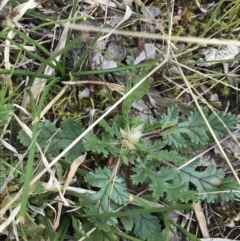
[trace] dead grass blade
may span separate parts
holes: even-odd
[[[81,81],[62,81],[63,84],[68,85],[80,85],[89,84],[100,85],[104,86],[108,88],[112,91],[116,91],[121,94],[123,95],[125,90],[125,86],[120,85],[118,84],[106,82],[100,81],[94,81],[88,80],[84,81],[85,80]]]
[[[62,191],[63,195],[64,195],[67,189],[75,174],[79,166],[83,163],[85,159],[87,154],[85,153],[86,154],[82,155],[75,159],[71,165],[70,170],[69,172]],[[53,229],[56,230],[58,227],[60,223],[60,217],[61,219],[63,203],[59,203],[58,206],[58,210],[57,217],[53,225]]]
[[[168,40],[170,36],[158,34],[152,34],[144,32],[134,32],[118,30],[113,30],[109,28],[101,28],[93,26],[87,26],[79,24],[69,24],[69,28],[73,29],[78,30],[89,32],[89,31],[96,32],[108,33],[108,32],[112,31],[112,34],[116,34],[126,36],[137,37],[142,38],[164,40]],[[171,36],[171,41],[177,41],[189,43],[193,43],[201,45],[215,45],[219,46],[226,45],[240,46],[240,41],[234,40],[215,39],[203,38],[193,37],[189,37]],[[65,25],[67,24],[62,24]]]
[[[193,203],[192,206],[194,210],[200,227],[202,234],[204,238],[209,238],[210,236],[207,228],[207,224],[206,219],[203,212],[201,205],[201,203],[199,202],[197,203]]]
[[[222,155],[226,161],[229,167],[238,183],[240,186],[240,180],[230,161],[222,147],[214,132],[209,123],[206,117],[201,108],[195,95],[192,90],[192,87],[190,83],[185,76],[179,65],[178,67],[179,73],[180,73],[186,85],[188,90],[192,97],[197,108],[203,119],[211,134],[220,151]],[[214,110],[209,106],[212,111]],[[175,61],[177,62],[176,58]]]

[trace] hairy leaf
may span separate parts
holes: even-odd
[[[61,151],[72,143],[84,130],[81,122],[76,122],[71,118],[64,118],[61,123],[59,128],[56,127],[55,123],[51,123],[50,121],[40,122],[39,127],[40,131],[37,137],[37,141],[41,148],[46,148],[47,153],[57,153]],[[71,161],[82,154],[85,150],[81,142],[79,142],[71,149],[65,154],[66,158]],[[21,143],[25,146],[30,146],[31,140],[22,129],[19,133],[18,137]]]
[[[147,154],[145,158],[149,161],[147,162],[152,162],[152,164],[150,165],[154,166],[158,165],[164,161],[171,162],[175,164],[181,164],[186,162],[186,158],[177,153],[176,151],[172,150],[173,151],[161,150],[163,151],[155,152],[151,152]]]
[[[235,128],[237,123],[239,123],[239,117],[230,113],[225,113],[220,111],[216,111],[216,115],[212,113],[208,118],[208,120],[218,139],[224,137],[222,136],[228,133],[227,129],[223,125],[224,122],[226,126],[231,130]],[[223,122],[223,123],[220,120],[218,119],[220,118]],[[218,115],[220,117],[218,118],[217,115]]]
[[[178,128],[173,131],[175,132],[170,133],[164,132],[162,136],[166,140],[169,145],[175,147],[177,149],[182,149],[187,147],[186,141],[182,135],[180,130],[178,129],[180,128]]]
[[[103,119],[99,124],[104,128],[106,132],[108,132],[113,138],[114,136],[118,137],[120,136],[119,127],[118,127],[116,122],[113,122],[112,126],[109,125],[108,122],[107,122]]]
[[[200,194],[200,198],[209,201],[207,202],[212,202],[219,197],[223,200],[231,200],[235,197],[240,196],[239,192],[231,192],[231,190],[240,191],[240,187],[239,186],[234,179],[230,178],[224,178],[225,174],[222,170],[215,167],[214,166],[208,167],[203,171],[195,171],[199,163],[196,161],[181,169],[178,175],[180,180],[186,183],[191,182],[195,186],[197,190]]]
[[[132,171],[136,174],[132,174],[131,177],[131,179],[133,183],[133,184],[137,185],[137,184],[145,182],[148,177],[149,177],[151,173],[151,169],[149,170],[145,164],[146,163],[139,163],[134,167],[133,166]]]
[[[182,180],[185,182],[190,182],[194,184],[199,192],[203,192],[215,190],[216,185],[214,184],[212,180],[217,178],[220,180],[224,178],[224,173],[219,169],[213,166],[207,167],[204,171],[200,172],[195,170],[199,163],[200,162],[196,161],[187,166],[180,170],[179,174],[180,180]]]
[[[167,110],[167,113],[162,114],[161,118],[163,123],[172,121],[177,123],[178,122],[179,114],[179,110],[177,106],[175,105],[171,105],[173,106],[169,106]]]
[[[131,231],[133,227],[134,224],[132,219],[128,216],[123,216],[121,217],[120,218],[122,223],[126,231]]]
[[[150,181],[149,189],[153,192],[152,196],[157,198],[162,197],[166,194],[166,198],[170,201],[175,201],[180,200],[184,202],[191,200],[196,200],[197,198],[196,192],[188,190],[188,182],[178,181],[179,182],[174,182],[178,172],[176,168],[171,167],[162,167],[158,172],[154,170],[154,166],[150,162],[146,162],[138,163],[138,165],[132,169],[134,173],[131,177],[133,184],[143,183],[148,180]]]
[[[202,147],[206,145],[210,141],[211,137],[210,133],[202,117],[199,112],[195,110],[191,112],[186,120],[178,124],[178,109],[175,105],[168,108],[167,114],[163,114],[161,118],[162,121],[165,122],[162,127],[163,129],[163,137],[169,145],[178,150],[190,152],[193,147]],[[216,115],[212,113],[209,115],[207,108],[203,108],[203,111],[208,120],[211,127],[218,138],[222,137],[223,135],[227,133],[226,129],[219,119]],[[217,113],[221,119],[230,130],[234,128],[239,121],[238,117],[231,114],[226,114],[218,110]],[[164,126],[168,127],[174,124],[175,122],[177,126],[172,126],[175,128],[168,128],[164,130]]]
[[[225,178],[221,180],[221,184],[217,187],[218,191],[214,193],[210,193],[202,194],[200,192],[200,196],[204,195],[203,196],[202,199],[206,199],[209,202],[214,202],[217,198],[221,198],[220,199],[227,202],[230,201],[234,200],[236,198],[240,198],[240,187],[239,185],[234,178],[228,177]]]
[[[5,171],[5,166],[1,164],[0,167],[0,192],[1,194],[4,188],[5,178],[6,173],[5,175],[5,173],[6,169]],[[0,154],[0,163],[2,163],[2,158]]]
[[[172,151],[162,150],[166,145],[168,141],[156,140],[154,142],[150,141],[147,141],[143,140],[136,145],[137,147],[136,152],[140,155],[149,163],[150,163],[150,166],[155,167],[159,166],[160,163],[164,161],[172,162],[176,164],[186,163],[186,158],[180,155],[177,151],[171,150]]]
[[[104,143],[108,152],[116,157],[119,152],[119,146],[117,144],[116,139],[112,137],[109,133],[105,132],[103,132],[101,136],[102,138],[102,143]]]
[[[92,202],[84,202],[85,209],[86,213],[102,213],[113,212],[115,209],[115,204],[122,205],[126,205],[129,201],[129,195],[127,191],[126,185],[124,184],[124,180],[118,177],[113,178],[111,170],[107,168],[102,169],[98,168],[93,172],[89,172],[86,176],[84,180],[94,187],[102,188],[95,194],[85,194]],[[110,226],[114,226],[117,222],[116,218],[110,217],[112,218],[90,218],[98,228],[103,230],[107,232],[110,231]]]
[[[83,139],[83,144],[86,150],[101,154],[102,153],[104,157],[107,157],[109,153],[106,147],[107,147],[105,143],[104,143],[99,139],[97,137],[93,132],[89,132]]]
[[[138,237],[142,239],[143,240],[152,241],[156,241],[163,240],[163,233],[161,232],[159,220],[157,217],[147,213],[148,214],[142,214],[130,216],[132,218],[134,225],[133,233]]]
[[[146,121],[144,127],[144,132],[150,132],[156,130],[161,129],[164,123],[164,121],[162,120],[158,120],[154,122],[153,123],[149,121]]]
[[[133,173],[131,177],[133,184],[136,184],[145,182],[148,178],[152,179],[154,176],[152,172],[156,173],[155,168],[156,168],[164,162],[165,162],[164,165],[168,165],[172,167],[170,170],[170,173],[175,175],[174,163],[175,164],[181,164],[185,162],[186,158],[183,157],[176,152],[174,151],[167,151],[167,150],[156,152],[148,152],[145,148],[144,155],[144,160],[139,159],[138,157],[136,165],[132,168]],[[164,168],[161,169],[165,170]]]
[[[90,172],[86,175],[85,179],[90,185],[104,189],[105,195],[106,195],[113,201],[117,204],[122,205],[126,205],[129,200],[129,197],[126,186],[123,179],[116,176],[113,179],[111,170],[107,168],[101,169],[102,168],[97,168],[94,172]]]
[[[105,193],[105,189],[103,188],[95,194],[86,194],[86,196],[92,201],[87,202],[83,201],[83,203],[85,207],[84,209],[87,214],[105,213],[112,212],[115,210],[111,207],[111,203],[109,200],[109,196]],[[117,223],[117,219],[114,217],[103,218],[99,217],[92,217],[88,219],[90,220],[101,230],[105,230],[103,231],[108,232],[111,230],[111,226],[115,226]]]
[[[151,185],[150,183],[150,188],[153,192],[153,195],[161,197],[165,194],[168,201],[174,201],[179,200],[183,202],[188,202],[189,200],[193,201],[197,200],[198,196],[197,197],[196,192],[188,190],[187,189],[188,186],[187,183],[174,183],[168,182],[154,181]]]
[[[145,93],[146,94],[148,92],[150,85],[150,79],[148,78],[134,91],[126,98],[124,99],[122,107],[122,112],[124,117],[126,118],[131,107],[133,101],[137,101],[141,100]],[[145,77],[145,74],[137,74],[139,75],[135,75],[133,81],[129,79],[127,81],[126,91],[128,91],[132,88],[131,81],[134,87],[141,79]]]
[[[73,230],[74,228],[74,238],[76,239],[80,239],[81,237],[86,235],[85,231],[83,230],[82,223],[81,221],[72,215],[71,215]]]
[[[13,113],[14,113],[13,106],[9,104],[5,104],[1,106],[0,107],[0,133],[1,135],[2,131],[1,127],[5,125],[9,122],[9,117],[10,119]]]
[[[196,200],[197,198],[196,193],[193,191],[188,190],[188,183],[180,182],[173,182],[177,175],[177,169],[173,168],[162,168],[161,170],[155,173],[151,176],[152,183],[150,184],[150,188],[153,192],[153,196],[158,197],[163,197],[164,193],[169,201],[173,201],[180,200],[184,202],[186,202],[190,200]]]
[[[83,144],[86,150],[101,154],[102,153],[104,157],[107,157],[109,154],[110,153],[114,155],[115,157],[118,152],[118,148],[116,144],[116,139],[112,137],[109,133],[105,132],[104,131],[101,135],[101,139],[98,138],[93,132],[89,132],[83,139]]]
[[[167,144],[167,142],[166,141],[158,140],[153,141],[155,142],[149,141],[147,140],[146,142],[145,140],[141,142],[136,145],[137,146],[137,150],[138,150],[142,153],[153,153],[157,151],[161,151]]]

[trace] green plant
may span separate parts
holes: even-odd
[[[231,200],[240,196],[239,186],[233,178],[225,176],[223,171],[215,167],[209,167],[202,170],[198,169],[198,160],[181,169],[177,168],[186,162],[192,150],[206,146],[212,139],[203,119],[197,110],[193,110],[185,120],[179,120],[179,111],[177,106],[170,106],[167,111],[155,123],[144,122],[137,116],[128,116],[131,107],[132,101],[141,99],[149,86],[149,82],[145,81],[129,98],[126,98],[122,106],[122,116],[118,115],[108,122],[104,120],[100,122],[97,134],[93,130],[83,138],[82,143],[78,143],[72,150],[65,155],[65,159],[70,162],[87,150],[87,154],[97,155],[99,160],[105,160],[105,162],[99,162],[95,170],[83,174],[83,185],[89,185],[96,191],[92,193],[80,194],[71,194],[78,197],[76,202],[83,207],[76,213],[71,215],[72,224],[75,231],[76,240],[86,235],[89,230],[94,227],[98,230],[89,240],[93,240],[96,234],[111,240],[118,235],[123,235],[121,232],[117,234],[116,231],[120,224],[120,220],[126,230],[142,240],[159,240],[159,236],[163,238],[168,234],[163,235],[159,222],[165,221],[169,225],[170,219],[156,202],[159,198],[165,197],[171,203],[181,202],[185,203],[202,200],[213,203],[218,197],[225,201]],[[37,142],[50,155],[56,154],[84,131],[83,124],[70,118],[63,118],[58,131],[55,124],[48,121],[39,124],[40,132],[37,137]],[[219,111],[214,114],[203,108],[204,113],[216,136],[220,138],[227,134],[227,128],[232,130],[240,120],[237,116]],[[119,162],[123,165],[133,165],[131,174],[128,178],[133,185],[148,185],[148,195],[140,198],[130,194],[127,189],[126,182],[115,170],[118,166]],[[21,143],[27,147],[30,143],[30,138],[21,130],[18,135]],[[162,215],[151,215],[149,209],[157,206]],[[120,207],[125,215],[119,219],[121,212],[116,212]],[[133,80],[133,84],[137,83],[141,75]],[[142,208],[136,212],[135,203]],[[131,88],[130,81],[127,81],[127,88]],[[155,137],[154,141],[146,137]],[[141,213],[147,209],[148,213]],[[228,192],[233,189],[237,192]],[[113,166],[115,171],[110,170]]]
[[[137,15],[133,15],[134,31],[140,30],[139,38],[146,31],[154,32],[156,36],[168,34],[172,43],[148,38],[141,43],[133,38],[123,37],[127,56],[124,60],[115,59],[105,50],[96,49],[95,45],[102,33],[93,34],[89,28],[86,35],[79,31],[68,29],[66,24],[75,22],[87,24],[85,12],[89,11],[85,3],[78,6],[79,1],[74,0],[72,7],[60,1],[53,8],[43,4],[28,10],[22,19],[16,19],[17,10],[11,11],[20,1],[10,0],[7,14],[0,14],[3,19],[8,16],[7,21],[2,21],[0,37],[3,51],[0,57],[2,64],[0,70],[2,83],[0,90],[0,133],[1,137],[0,170],[0,233],[7,226],[4,231],[19,240],[66,240],[68,235],[75,240],[168,240],[176,228],[191,240],[199,240],[170,218],[169,211],[190,209],[192,201],[202,200],[212,204],[218,199],[229,201],[239,196],[239,187],[234,179],[216,167],[200,167],[197,160],[187,165],[194,150],[206,147],[212,140],[210,133],[198,111],[194,110],[184,119],[179,116],[178,106],[171,106],[153,123],[144,122],[137,116],[132,116],[131,106],[133,101],[141,100],[148,91],[150,86],[160,83],[157,89],[165,93],[167,97],[175,98],[185,88],[178,71],[171,74],[171,68],[181,67],[187,79],[197,91],[200,84],[207,84],[210,78],[212,87],[221,82],[217,87],[224,96],[232,97],[232,89],[220,64],[231,62],[233,60],[199,60],[208,42],[191,41],[188,45],[182,45],[182,40],[174,41],[172,35],[197,36],[216,39],[215,44],[221,43],[217,39],[237,39],[239,0],[229,1],[220,0],[214,6],[181,1],[171,6],[164,1],[149,1],[155,5],[159,3],[161,23],[152,19],[146,26],[140,10],[141,1],[136,1],[132,8]],[[104,112],[109,104],[118,103],[118,96],[102,87],[91,88],[91,95],[83,101],[78,100],[78,92],[90,79],[95,81],[121,83],[121,92],[128,91],[150,72],[157,64],[159,72],[148,79],[125,100],[121,110],[116,108],[108,117],[97,125],[81,141],[75,142],[89,129],[86,117],[90,108]],[[236,116],[221,112],[211,113],[207,108],[202,108],[217,138],[221,138],[234,128],[239,121]],[[109,69],[94,69],[93,52],[101,51],[103,55],[117,63],[118,67]],[[159,51],[158,57],[142,60],[138,65],[134,63],[142,49],[144,43],[152,42]],[[52,109],[47,105],[69,80],[87,80],[76,88],[66,86],[64,94]],[[35,124],[29,126],[32,132],[27,134],[21,129],[28,130],[24,119],[20,119],[19,110],[29,114],[27,120]],[[100,16],[95,5],[93,11],[97,13],[94,22],[104,24],[106,19],[100,17],[104,8],[101,4]],[[39,102],[35,91],[44,86]],[[24,105],[23,94],[29,97],[29,103]],[[114,8],[107,13],[111,24],[111,14]],[[160,205],[159,201],[167,202],[169,206]],[[98,112],[91,116],[98,120]],[[62,153],[76,143],[66,154]],[[106,47],[112,45],[108,38]],[[237,67],[231,74],[237,75]],[[209,67],[212,61],[217,65]],[[206,63],[206,68],[199,68]],[[112,1],[105,6],[110,7]],[[30,24],[26,25],[26,17]],[[20,223],[15,221],[20,217]],[[172,22],[174,16],[177,21]]]
[[[10,120],[13,113],[13,106],[9,104],[5,104],[0,106],[0,134],[4,133],[3,132],[2,127],[4,127],[7,123],[8,125],[9,120]]]

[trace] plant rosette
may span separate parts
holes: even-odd
[[[141,124],[136,127],[132,127],[131,130],[129,126],[127,126],[127,131],[120,129],[120,131],[122,138],[122,142],[127,148],[131,150],[135,149],[135,145],[138,143],[142,136],[142,132],[144,124]]]

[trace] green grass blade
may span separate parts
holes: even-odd
[[[55,234],[53,238],[53,239],[50,240],[54,241],[62,241],[66,240],[65,237],[66,239],[66,234],[69,228],[71,221],[69,216],[65,216],[61,222],[60,226],[59,226],[58,230]]]
[[[34,162],[35,158],[36,148],[36,141],[38,130],[39,123],[37,122],[35,122],[33,126],[32,137],[32,141],[29,153],[26,169],[25,178],[21,200],[21,207],[19,213],[21,219],[22,217],[24,221],[26,214],[26,208],[28,200],[29,195],[30,185],[33,169]],[[30,99],[31,106],[34,114],[36,114],[36,112],[35,103],[31,92],[29,91],[28,91]]]
[[[73,72],[77,71],[77,70],[82,64],[84,60],[92,49],[92,48],[97,41],[101,35],[102,33],[100,32],[96,34],[96,35],[89,44],[89,45],[84,51],[81,56],[76,63],[71,72]]]
[[[76,0],[73,1],[73,2],[71,14],[71,19],[73,19],[68,21],[68,22],[73,23],[75,22],[74,16],[76,12],[77,8],[78,1]],[[62,64],[63,68],[66,68],[66,64],[67,52],[64,52],[62,58]],[[68,29],[67,37],[66,39],[66,43],[69,43],[70,41],[72,31],[71,27],[70,29]]]
[[[214,10],[208,22],[207,23],[205,28],[204,29],[204,30],[200,36],[201,38],[205,37],[205,36],[210,29],[214,27],[217,23],[213,23],[214,18],[215,19],[220,8],[225,1],[226,0],[221,0],[218,4],[216,8]]]
[[[40,122],[36,121],[33,126],[32,137],[32,144],[30,148],[28,160],[26,169],[25,178],[23,189],[23,192],[21,200],[21,207],[19,213],[20,217],[24,218],[25,216],[29,193],[30,188],[30,184],[33,172],[33,167],[35,158],[36,148],[36,140],[38,132],[39,123]],[[39,119],[39,116],[43,107],[46,96],[49,90],[56,80],[52,80],[46,87],[43,93],[39,102],[38,107],[35,106],[35,102],[33,98],[32,93],[29,91],[30,102],[32,111],[35,118]]]
[[[151,213],[166,212],[170,211],[179,210],[191,209],[192,204],[182,204],[180,205],[174,205],[166,207],[154,208],[136,209],[124,211],[118,212],[101,213],[91,214],[83,214],[80,216],[85,217],[119,217],[132,215],[146,213]]]
[[[137,241],[142,241],[142,240],[131,236],[118,230],[116,230],[115,233],[119,236],[125,238],[126,240]]]

